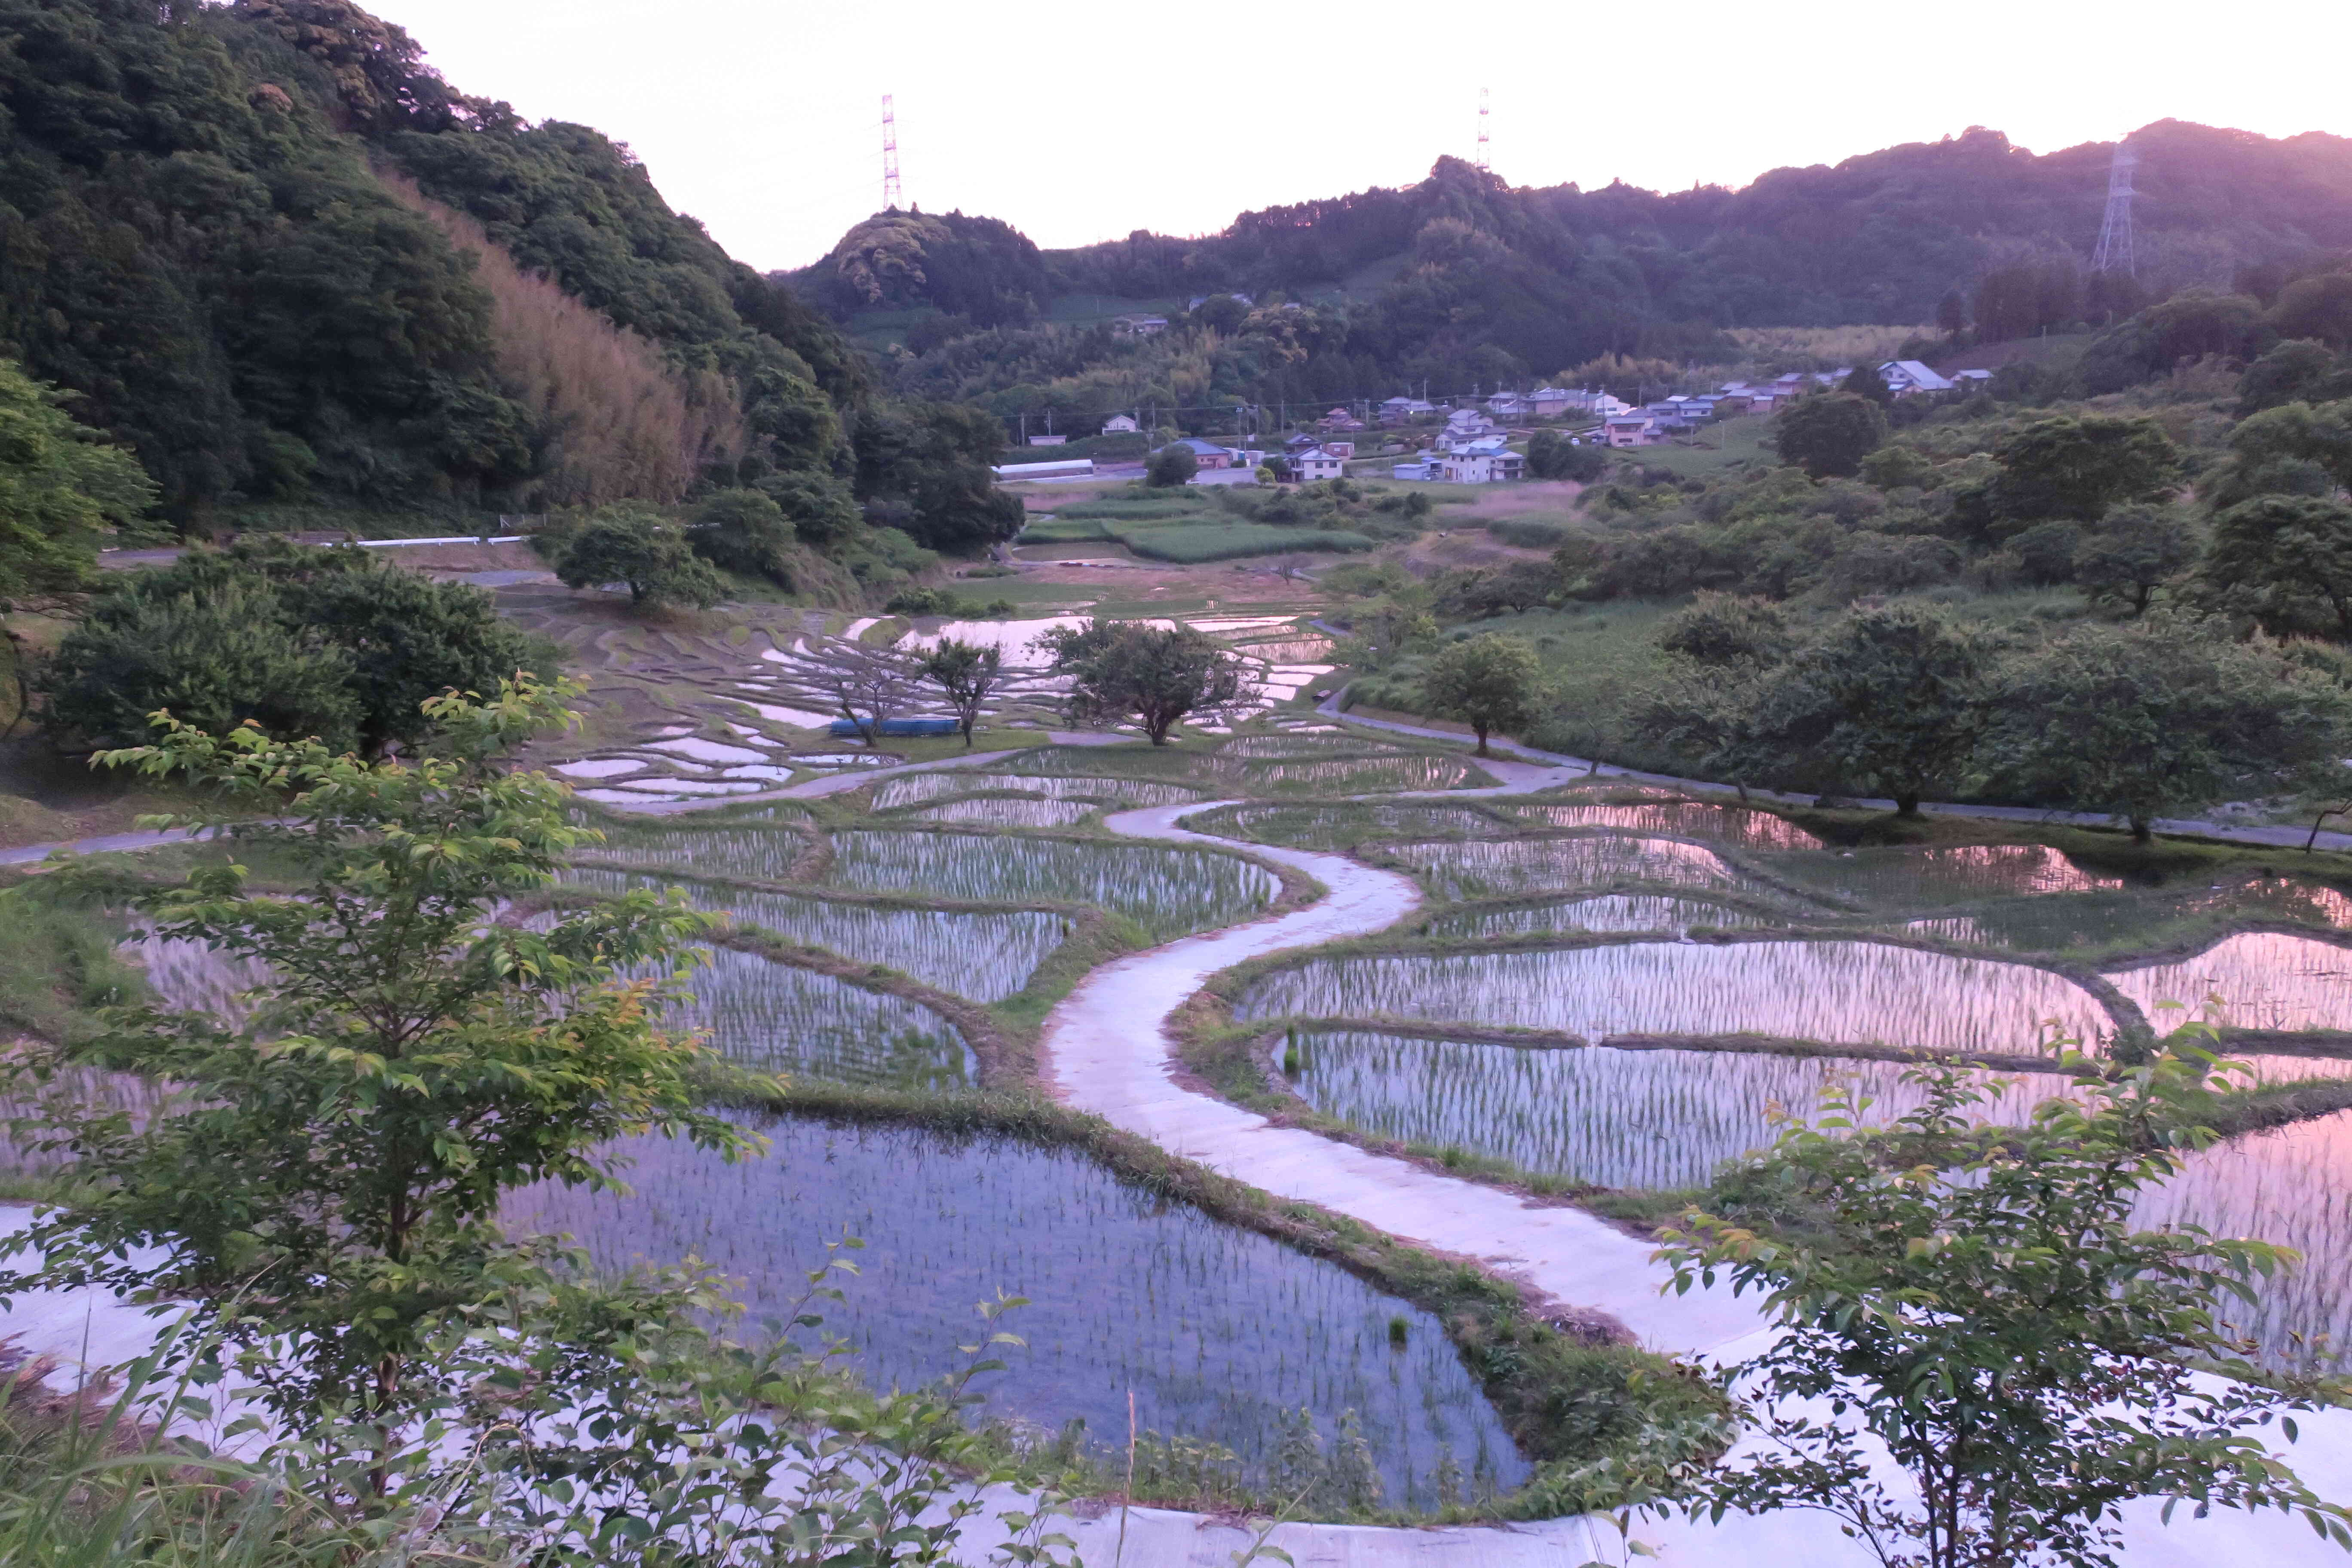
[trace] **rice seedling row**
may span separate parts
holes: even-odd
[[[735,924],[763,928],[794,942],[828,950],[861,963],[888,965],[924,984],[985,1004],[1003,1000],[1024,989],[1037,968],[1069,936],[1069,918],[1047,911],[974,911],[898,908],[661,878],[601,868],[571,868],[564,882],[610,893],[638,888],[678,889],[697,910],[726,916]]]
[[[1221,853],[1087,840],[911,831],[855,830],[835,834],[832,880],[842,886],[986,902],[1073,902],[1092,904],[1132,920],[1154,941],[1240,921],[1270,903],[1279,892],[1279,879],[1262,868]]]
[[[690,972],[685,985],[694,998],[670,1009],[669,1026],[709,1030],[712,1047],[730,1058],[758,1070],[844,1082],[932,1090],[961,1089],[978,1082],[978,1059],[954,1024],[921,1004],[848,984],[831,975],[724,947],[713,947],[708,963]],[[648,977],[656,972],[639,969],[635,977]]]
[[[1286,1417],[1305,1408],[1328,1443],[1353,1411],[1392,1506],[1433,1504],[1433,1473],[1447,1459],[1507,1489],[1528,1470],[1436,1319],[1330,1265],[1114,1178],[1085,1156],[998,1138],[959,1139],[909,1127],[834,1128],[803,1120],[758,1119],[772,1150],[730,1167],[679,1141],[644,1136],[621,1147],[635,1163],[629,1197],[542,1186],[516,1195],[506,1215],[515,1227],[573,1234],[603,1267],[697,1258],[736,1279],[751,1324],[782,1320],[831,1241],[849,1233],[865,1240],[844,1304],[823,1303],[826,1333],[846,1341],[862,1373],[877,1386],[912,1385],[955,1363],[979,1326],[972,1306],[1003,1291],[1031,1298],[1005,1325],[1027,1343],[1002,1349],[1008,1371],[984,1381],[982,1416],[1008,1416],[1051,1430],[1077,1419],[1096,1447],[1124,1447],[1129,1389],[1142,1428],[1221,1444],[1261,1478],[1286,1435]]]
[[[2099,1000],[2080,985],[2044,969],[1863,941],[1808,940],[1702,943],[1633,941],[1570,948],[1479,953],[1405,953],[1311,960],[1261,974],[1238,997],[1234,1012],[1243,1020],[1278,1017],[1391,1017],[1558,1031],[1597,1041],[1616,1035],[1711,1037],[1747,1034],[1833,1044],[1867,1044],[1958,1052],[2037,1053],[2055,1036],[2088,1043],[2105,1038],[2116,1027]]]

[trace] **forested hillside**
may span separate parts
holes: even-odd
[[[1741,190],[1702,188],[1665,195],[1619,185],[1518,189],[1454,159],[1412,188],[1375,191],[1241,215],[1226,231],[1197,239],[1136,233],[1122,241],[1041,253],[1001,222],[952,216],[879,214],[795,279],[799,287],[840,321],[864,312],[929,309],[901,332],[900,385],[929,394],[1084,409],[1090,399],[1213,404],[1235,396],[1292,401],[1377,395],[1427,377],[1435,390],[1540,378],[1610,355],[1684,361],[1722,354],[1722,328],[1965,321],[1986,278],[2012,273],[2027,286],[1996,289],[1990,336],[2112,321],[2185,287],[2248,288],[2267,268],[2307,267],[2315,256],[2352,247],[2352,142],[2317,132],[2280,141],[2170,121],[2132,133],[2140,154],[2137,279],[2118,284],[2083,272],[2097,234],[2113,147],[2096,143],[2036,156],[1994,131],[1886,149],[1834,166],[1775,170]],[[1179,327],[1208,325],[1218,341],[1137,342],[1087,322],[1077,300],[1150,301],[1180,310]],[[1181,319],[1192,298],[1236,291],[1255,297],[1210,303],[1202,321]]]
[[[278,506],[536,510],[634,499],[675,504],[698,489],[746,486],[836,510],[848,488],[939,542],[998,527],[984,496],[993,426],[878,400],[858,355],[821,315],[725,254],[694,220],[673,212],[627,150],[586,126],[524,122],[504,103],[459,92],[425,64],[421,45],[344,0],[0,0],[0,353],[74,395],[75,416],[130,447],[158,483],[166,516],[206,527]]]

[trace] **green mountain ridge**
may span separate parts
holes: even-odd
[[[2280,140],[2166,120],[2130,133],[2138,154],[2137,279],[2082,275],[2101,220],[2113,143],[2089,143],[2038,156],[1980,127],[1939,142],[1891,147],[1826,166],[1774,170],[1742,189],[1521,188],[1448,157],[1421,184],[1244,213],[1218,234],[1184,239],[1145,233],[1071,250],[1042,251],[1000,219],[887,212],[856,225],[824,259],[790,278],[802,294],[852,330],[887,321],[897,385],[930,395],[992,396],[1094,375],[1104,405],[1118,402],[1120,365],[1138,395],[1188,399],[1185,374],[1141,367],[1137,348],[1097,326],[1114,310],[1239,291],[1213,323],[1244,365],[1194,368],[1189,392],[1208,399],[1244,389],[1264,400],[1353,396],[1428,380],[1447,389],[1545,376],[1608,354],[1685,360],[1717,352],[1723,328],[1923,323],[1995,268],[2021,265],[2065,271],[2082,320],[2118,319],[2185,286],[2242,287],[2247,278],[2352,247],[2352,140],[2315,132]],[[1263,309],[1271,295],[1301,307],[1279,323]]]

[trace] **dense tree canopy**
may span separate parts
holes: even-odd
[[[1851,477],[1859,471],[1864,459],[1885,439],[1889,426],[1878,402],[1846,392],[1803,398],[1774,417],[1772,437],[1783,461],[1800,468],[1814,479]]]

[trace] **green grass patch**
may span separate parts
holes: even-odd
[[[1770,427],[1770,419],[1758,415],[1730,418],[1703,428],[1696,437],[1696,446],[1664,446],[1638,448],[1623,453],[1622,460],[1643,467],[1665,470],[1682,478],[1702,478],[1717,474],[1741,464],[1768,464],[1775,460],[1763,444]]]
[[[1351,531],[1297,529],[1238,522],[1198,523],[1116,529],[1114,537],[1139,557],[1186,565],[1253,556],[1318,551],[1357,552],[1376,548],[1376,541]]]
[[[1053,516],[1058,520],[1100,520],[1131,521],[1164,521],[1216,515],[1214,504],[1193,493],[1154,496],[1117,496],[1079,502],[1055,510]]]

